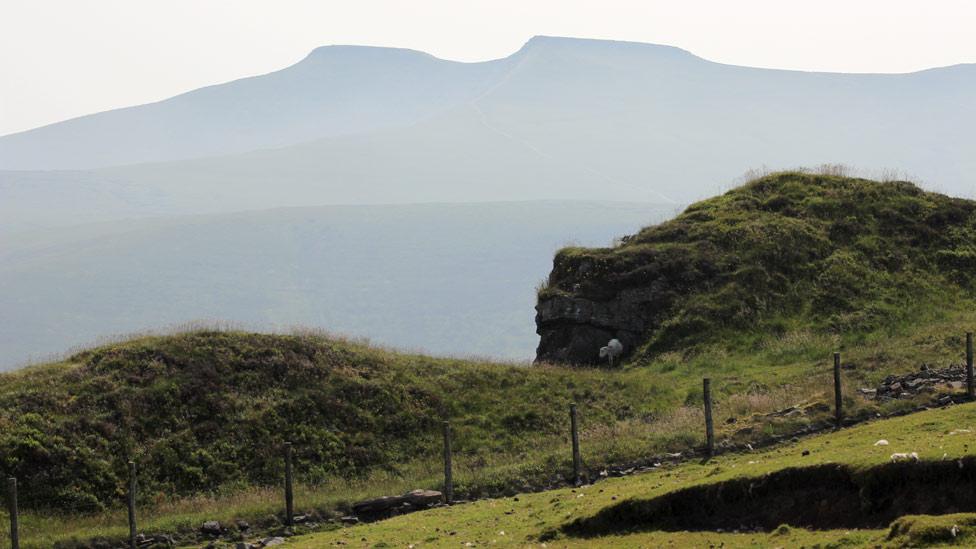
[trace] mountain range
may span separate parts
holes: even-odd
[[[674,47],[626,42],[536,36],[507,58],[464,64],[405,49],[346,46],[319,47],[297,64],[272,73],[199,89],[156,103],[97,113],[0,138],[0,326],[0,366],[5,367],[107,335],[200,319],[222,319],[262,330],[304,324],[375,338],[381,343],[451,354],[466,352],[529,359],[538,340],[532,330],[533,286],[549,272],[553,250],[571,241],[597,246],[680,211],[681,206],[730,188],[734,176],[752,169],[842,163],[868,171],[902,172],[929,189],[956,195],[973,195],[976,65],[959,65],[906,74],[832,74],[751,68],[714,63]]]
[[[943,193],[971,195],[976,139],[969,130],[976,122],[976,65],[960,65],[906,74],[836,74],[748,68],[710,62],[671,46],[536,36],[508,58],[478,63],[458,63],[411,50],[345,46],[320,47],[299,63],[278,72],[200,89],[157,103],[92,115],[0,138],[0,208],[6,230],[153,215],[221,212],[306,205],[536,200],[608,200],[685,204],[726,189],[732,175],[762,166],[778,169],[840,162],[864,169],[902,171],[917,180],[938,182]],[[40,199],[53,216],[31,207]]]

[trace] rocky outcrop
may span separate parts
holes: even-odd
[[[557,252],[546,285],[539,290],[536,320],[540,338],[536,361],[597,365],[600,348],[614,337],[624,343],[624,360],[649,361],[659,354],[714,342],[725,332],[748,330],[775,334],[785,325],[802,325],[813,331],[848,332],[877,328],[892,318],[887,311],[910,311],[952,286],[969,292],[976,286],[976,256],[970,243],[976,238],[976,202],[924,192],[908,182],[880,182],[823,174],[784,172],[759,178],[724,194],[692,205],[674,219],[646,228],[606,248],[567,247]]]
[[[558,295],[540,301],[537,306],[536,325],[541,339],[537,351],[537,360],[577,364],[596,364],[600,362],[599,349],[616,337],[623,345],[623,357],[631,354],[635,346],[639,343],[641,334],[645,333],[649,320],[644,313],[646,302],[632,292],[623,292],[618,298],[603,302],[578,297]]]

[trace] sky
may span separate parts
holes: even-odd
[[[0,136],[86,114],[159,100],[195,88],[277,70],[300,60],[313,48],[331,43],[407,47],[461,62],[507,57],[535,34],[639,41],[678,46],[712,61],[757,67],[844,72],[903,72],[976,61],[976,3],[971,0],[821,0],[815,1],[753,0],[590,0],[326,0],[0,0]]]

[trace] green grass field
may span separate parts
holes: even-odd
[[[640,532],[593,538],[577,538],[564,533],[550,534],[576,519],[590,517],[604,509],[629,499],[648,499],[684,488],[742,477],[756,477],[786,468],[838,463],[863,471],[889,462],[893,452],[917,452],[922,460],[943,461],[971,455],[970,446],[976,446],[976,406],[967,404],[869,423],[825,435],[811,437],[763,451],[717,457],[705,463],[694,462],[634,476],[607,480],[577,489],[564,489],[481,501],[397,517],[390,520],[295,538],[293,546],[305,548],[345,545],[359,547],[420,547],[477,546],[598,547],[820,547],[927,546],[950,541],[969,547],[976,539],[976,515],[960,514],[937,517],[914,517],[897,520],[897,528],[812,531],[786,525],[769,533],[667,532]],[[874,446],[878,439],[888,439],[889,446]],[[950,531],[955,524],[959,528],[954,538]]]

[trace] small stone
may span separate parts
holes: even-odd
[[[201,533],[208,535],[221,535],[223,531],[220,522],[213,520],[215,521],[208,521],[204,522],[200,528]]]
[[[261,543],[262,547],[270,547],[280,545],[285,543],[285,539],[282,537],[271,537],[263,539]]]

